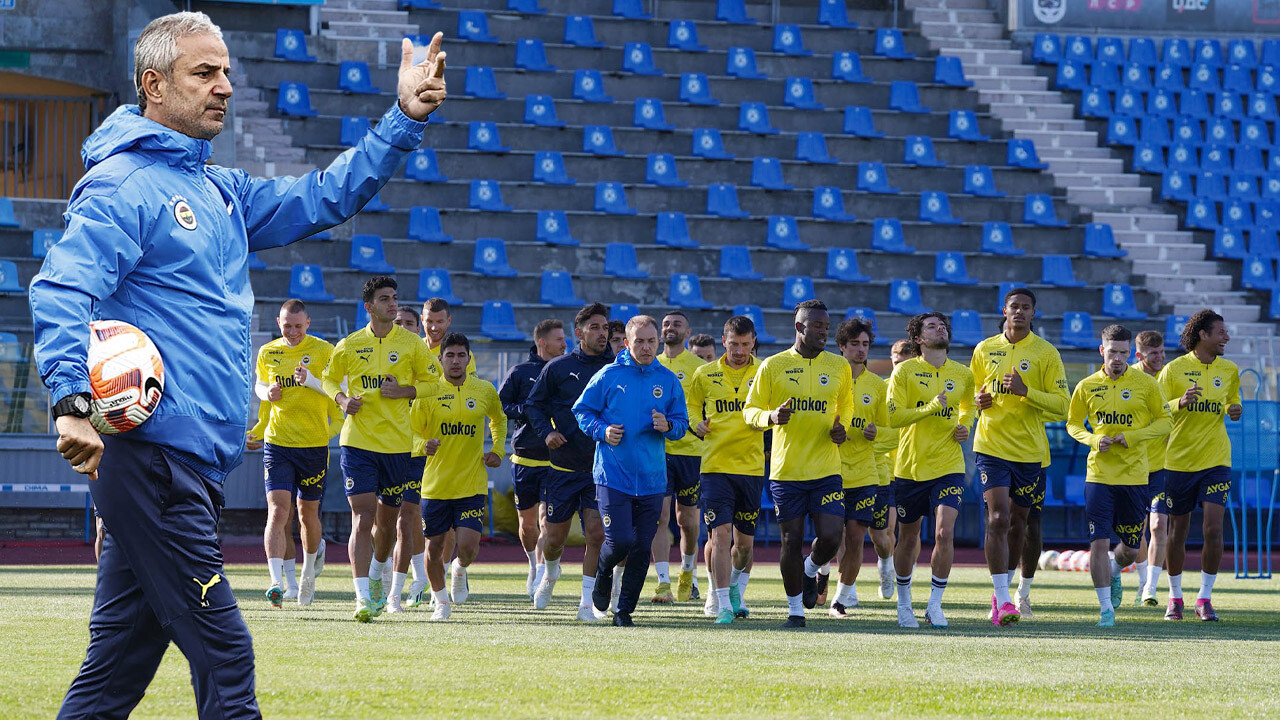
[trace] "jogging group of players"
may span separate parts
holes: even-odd
[[[498,468],[511,425],[511,466],[521,542],[528,558],[527,594],[538,611],[550,606],[573,516],[578,515],[585,542],[578,620],[630,625],[636,599],[621,592],[622,573],[600,566],[611,514],[596,501],[604,470],[596,447],[619,446],[623,424],[583,412],[586,387],[607,366],[637,361],[636,335],[655,335],[657,362],[678,380],[671,402],[686,413],[652,411],[653,429],[665,438],[665,493],[624,556],[609,561],[620,568],[635,554],[657,569],[653,604],[699,599],[696,571],[700,519],[708,527],[705,613],[723,624],[749,616],[745,598],[765,484],[781,529],[781,563],[790,627],[804,627],[806,610],[828,603],[831,616],[848,619],[860,602],[855,587],[868,534],[876,551],[880,598],[897,596],[899,625],[918,628],[911,593],[923,519],[933,519],[930,590],[923,619],[932,627],[947,627],[942,602],[953,559],[953,532],[967,476],[962,446],[971,436],[986,513],[985,553],[993,587],[990,621],[1000,627],[1033,615],[1030,592],[1041,549],[1040,523],[1051,456],[1044,424],[1066,419],[1068,434],[1089,448],[1085,493],[1092,575],[1100,606],[1100,626],[1112,626],[1122,597],[1122,569],[1137,561],[1137,605],[1155,606],[1158,581],[1168,562],[1167,621],[1183,618],[1182,574],[1191,511],[1202,506],[1204,546],[1196,618],[1218,620],[1210,598],[1222,553],[1222,522],[1230,484],[1230,447],[1223,419],[1241,416],[1237,366],[1222,356],[1229,338],[1221,316],[1204,309],[1190,318],[1179,341],[1187,353],[1166,365],[1163,335],[1112,324],[1100,333],[1101,368],[1070,392],[1059,351],[1031,330],[1037,302],[1032,291],[1016,287],[1005,296],[1001,332],[977,345],[968,366],[950,358],[949,318],[937,311],[913,317],[890,353],[895,368],[888,382],[866,369],[875,334],[869,322],[852,317],[834,329],[838,355],[826,350],[832,322],[825,306],[815,299],[796,306],[794,346],[761,361],[751,318],[735,315],[724,324],[718,358],[708,335],[692,337],[685,313],[610,322],[607,307],[595,302],[575,314],[571,353],[560,320],[539,322],[528,360],[512,368],[499,389],[477,377],[469,338],[450,330],[450,308],[442,298],[428,299],[420,313],[399,303],[394,278],[372,277],[362,291],[370,323],[334,346],[310,334],[306,304],[290,299],[279,311],[280,338],[261,347],[257,363],[258,424],[247,433],[250,448],[265,446],[269,602],[311,604],[325,553],[319,518],[332,435],[341,433],[341,472],[352,513],[349,547],[359,622],[429,604],[440,621],[469,596],[467,569],[477,556],[488,492],[487,468]],[[675,513],[681,560],[673,591],[669,562],[671,512]],[[296,504],[303,554],[299,580],[290,521]],[[827,589],[833,563],[838,577],[834,594]],[[806,518],[815,538],[805,553]],[[579,425],[601,419],[594,436]],[[1009,587],[1021,565],[1016,601]],[[493,450],[484,450],[485,419]]]

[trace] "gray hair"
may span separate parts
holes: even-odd
[[[142,84],[144,71],[151,69],[166,77],[170,74],[178,57],[177,39],[185,36],[207,34],[222,40],[222,32],[206,13],[200,12],[179,12],[155,18],[147,25],[139,36],[134,50],[135,84],[140,110],[146,110],[146,99]]]

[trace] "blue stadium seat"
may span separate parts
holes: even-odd
[[[669,24],[668,47],[689,52],[707,52],[708,48],[700,43],[698,39],[696,23],[689,20],[672,19]]]
[[[1068,90],[1083,91],[1087,86],[1087,78],[1084,65],[1074,61],[1063,61],[1057,67],[1055,78],[1055,87],[1060,90]]]
[[[505,153],[510,151],[510,147],[502,144],[500,138],[497,123],[486,121],[471,121],[469,125],[468,138],[468,149],[479,151],[499,153]]]
[[[890,88],[890,108],[902,112],[918,114],[925,114],[932,112],[930,108],[921,105],[917,86],[914,82],[906,81],[892,81]]]
[[[822,110],[825,106],[821,103],[816,101],[811,78],[800,76],[786,77],[783,102],[787,106],[802,109]]]
[[[1243,232],[1239,229],[1222,227],[1215,231],[1214,243],[1211,251],[1212,257],[1217,258],[1243,260],[1248,254]]]
[[[548,63],[544,43],[539,39],[521,39],[517,41],[515,63],[516,68],[534,72],[554,72],[557,67]]]
[[[630,207],[627,200],[623,184],[619,182],[597,182],[595,187],[594,204],[594,211],[618,215],[635,215],[639,211]]]
[[[1041,283],[1061,287],[1083,287],[1086,283],[1076,280],[1070,256],[1064,255],[1053,255],[1047,254],[1042,257],[1042,272]]]
[[[505,241],[499,238],[490,238],[482,237],[476,239],[473,260],[473,271],[488,277],[514,277],[518,275],[517,271],[510,267],[506,250]]]
[[[537,221],[536,240],[554,245],[573,246],[579,245],[579,241],[571,235],[566,212],[557,210],[542,210],[537,213]]]
[[[937,253],[935,260],[935,266],[934,281],[950,284],[961,285],[972,285],[977,284],[979,280],[968,275],[966,263],[962,253],[950,251]]]
[[[858,27],[858,23],[849,21],[844,0],[820,0],[818,10],[818,24],[841,29],[854,29]]]
[[[1137,118],[1139,118],[1145,114],[1142,91],[1129,88],[1122,88],[1115,93],[1115,99],[1114,108],[1116,113]]]
[[[719,276],[723,278],[748,281],[759,280],[764,277],[762,273],[754,271],[749,248],[745,246],[735,245],[727,245],[720,248]]]
[[[363,328],[369,325],[370,321],[369,315],[363,303],[358,300],[355,305],[355,328]]]
[[[1277,289],[1274,260],[1252,255],[1243,260],[1241,274],[1241,286],[1246,289],[1271,290]]]
[[[1148,67],[1153,66],[1158,62],[1155,43],[1153,39],[1146,37],[1137,37],[1135,38],[1130,38],[1127,59],[1132,62],[1136,62]]]
[[[1110,117],[1113,113],[1110,102],[1110,96],[1109,91],[1098,87],[1089,86],[1082,89],[1081,106],[1081,117],[1094,117],[1103,118]]]
[[[845,82],[865,84],[874,81],[864,74],[859,53],[849,51],[840,51],[833,54],[831,75],[833,79],[840,80]]]
[[[1273,144],[1269,130],[1266,122],[1255,118],[1251,118],[1244,121],[1240,124],[1240,142],[1244,144],[1248,144],[1258,147],[1264,147]]]
[[[846,106],[845,111],[842,131],[843,133],[865,138],[876,138],[885,137],[884,133],[875,128],[871,109],[863,106]]]
[[[1092,39],[1089,37],[1081,35],[1066,36],[1064,47],[1064,53],[1063,57],[1064,61],[1073,61],[1087,65],[1093,61],[1094,55]]]
[[[877,336],[873,344],[878,346],[891,344],[888,338],[880,336],[878,329],[878,325],[875,310],[869,307],[863,307],[855,306],[849,308],[845,315],[844,320],[850,320],[856,318],[871,325],[873,331]]]
[[[628,321],[633,317],[640,314],[639,307],[633,304],[625,303],[613,303],[610,307],[609,317],[611,321],[616,320],[625,324]]]
[[[1229,92],[1244,94],[1251,93],[1254,89],[1254,83],[1251,68],[1234,63],[1227,66],[1223,73],[1223,89]]]
[[[540,15],[546,14],[547,10],[539,6],[538,0],[508,0],[507,7],[508,10],[525,14]]]
[[[698,243],[690,237],[685,214],[678,212],[664,212],[658,213],[655,226],[655,244],[676,248],[689,249],[698,247]]]
[[[483,305],[480,326],[480,333],[489,338],[500,341],[521,341],[525,339],[525,334],[517,328],[514,311],[510,302],[503,300],[486,301]]]
[[[1224,58],[1221,45],[1219,41],[1215,39],[1197,39],[1194,48],[1195,60],[1201,62],[1205,62],[1215,66],[1220,66],[1224,63]]]
[[[1008,223],[993,221],[983,222],[983,228],[981,252],[1005,256],[1019,256],[1024,255],[1026,251],[1016,247],[1012,231]]]
[[[1249,252],[1267,259],[1280,260],[1280,244],[1277,240],[1276,230],[1269,228],[1256,228],[1250,232]]]
[[[1230,119],[1225,117],[1215,117],[1208,120],[1205,134],[1207,142],[1214,143],[1234,145],[1236,142],[1234,125]]]
[[[877,251],[895,254],[912,254],[916,252],[915,248],[906,244],[901,221],[896,218],[878,218],[873,221],[871,244],[872,249]]]
[[[897,313],[910,316],[930,311],[923,304],[918,282],[912,279],[895,279],[890,281],[888,309]]]
[[[1121,85],[1119,66],[1113,62],[1097,61],[1090,67],[1089,80],[1090,85],[1109,90],[1118,90]]]
[[[649,75],[653,76],[662,75],[662,71],[655,66],[651,48],[647,43],[635,42],[628,42],[624,47],[622,69],[638,75]]]
[[[562,154],[558,151],[540,151],[534,153],[533,162],[533,181],[555,185],[576,185],[576,180],[567,176]]]
[[[1040,162],[1033,139],[1008,139],[1007,144],[1007,153],[1006,162],[1009,166],[1024,169],[1048,169],[1048,165]]]
[[[904,149],[903,160],[904,164],[926,167],[945,167],[947,163],[941,162],[937,159],[931,137],[926,136],[914,135],[904,137]]]
[[[489,33],[486,14],[481,11],[458,11],[458,17],[457,34],[459,38],[473,42],[488,43],[498,43],[499,39]]]
[[[1215,201],[1205,198],[1192,197],[1188,202],[1185,223],[1187,228],[1192,229],[1216,230],[1220,225]]]
[[[20,226],[15,217],[13,204],[11,199],[7,197],[0,197],[0,227],[18,227]]]
[[[733,159],[734,155],[726,152],[723,146],[722,138],[719,130],[714,128],[694,128],[692,135],[692,147],[691,152],[693,156],[710,159]]]
[[[767,157],[754,157],[752,164],[751,185],[769,190],[794,190],[794,185],[786,183],[783,174],[781,164],[777,158]]]
[[[948,138],[971,142],[985,142],[992,139],[980,131],[976,114],[972,111],[966,110],[953,110],[949,112]]]
[[[1130,62],[1124,65],[1122,76],[1122,84],[1127,88],[1142,91],[1146,91],[1151,89],[1151,79],[1149,67],[1140,63],[1134,62]]]
[[[858,169],[856,187],[859,191],[881,194],[897,194],[901,192],[899,188],[890,185],[885,166],[879,162],[859,162]]]
[[[805,251],[809,249],[808,245],[801,241],[798,223],[794,216],[775,215],[767,217],[767,228],[766,246],[789,251]]]
[[[61,229],[38,229],[33,231],[32,236],[32,252],[31,256],[35,258],[42,258],[46,257],[49,249],[61,239],[64,231]]]
[[[308,86],[302,83],[292,82],[283,82],[279,84],[276,111],[282,115],[298,117],[313,117],[317,115],[317,111],[312,108]]]
[[[758,71],[753,48],[735,46],[728,49],[726,56],[726,74],[730,76],[745,79],[763,79],[767,77]]]
[[[362,212],[370,213],[390,211],[391,207],[380,199],[380,192],[375,194],[369,201],[368,200],[362,210]]]
[[[1039,64],[1046,64],[1057,65],[1062,59],[1062,47],[1060,37],[1055,34],[1045,33],[1038,33],[1034,36],[1032,48],[1032,60]]]
[[[1027,283],[1019,282],[1004,281],[998,284],[996,296],[996,302],[994,306],[994,311],[998,314],[1002,314],[1005,303],[1005,299],[1010,291],[1016,288],[1026,287]],[[1042,317],[1042,311],[1037,309],[1033,315],[1037,318]]]
[[[727,183],[713,183],[708,185],[706,210],[707,214],[729,218],[748,218],[750,214],[740,208],[735,185]]]
[[[268,266],[265,261],[261,260],[258,256],[256,252],[250,252],[247,259],[247,266],[249,270],[265,270]]]
[[[542,275],[540,297],[540,303],[558,307],[579,307],[585,304],[584,300],[576,295],[571,275],[564,271],[544,271]]]
[[[1235,120],[1242,120],[1244,117],[1245,105],[1241,98],[1234,93],[1220,92],[1213,97],[1212,107],[1210,112],[1215,115],[1228,118]]]
[[[938,224],[957,225],[962,224],[963,220],[952,215],[948,196],[945,192],[935,191],[925,191],[921,193],[918,217],[920,221]]]
[[[796,159],[817,164],[837,164],[839,160],[829,155],[824,134],[817,132],[797,132]]]
[[[812,51],[805,48],[802,35],[798,25],[788,24],[779,24],[774,26],[773,43],[772,48],[773,52],[796,57],[805,57],[813,55]]]
[[[827,278],[841,281],[858,283],[869,282],[870,278],[860,272],[856,251],[848,248],[829,248],[827,258]]]
[[[744,102],[740,105],[738,129],[741,130],[764,135],[776,134],[781,131],[771,125],[766,105],[761,102]]]
[[[361,61],[342,61],[339,66],[338,88],[348,93],[367,94],[376,94],[381,92],[380,88],[373,86],[368,65]]]
[[[652,19],[652,15],[644,11],[643,6],[645,0],[613,0],[612,9],[612,14],[616,16],[628,19]]]
[[[665,132],[673,131],[676,127],[666,122],[664,110],[661,100],[657,98],[644,97],[634,100],[633,125],[640,128]]]
[[[564,24],[563,42],[567,45],[589,48],[599,48],[604,47],[604,43],[598,41],[595,36],[593,22],[589,16],[581,15],[566,15]]]
[[[352,147],[356,145],[364,136],[367,133],[371,126],[369,119],[364,117],[359,117],[350,116],[341,118],[340,131],[340,143],[345,146]]]
[[[1276,65],[1267,64],[1260,67],[1258,71],[1255,86],[1258,91],[1276,93],[1280,88],[1280,73],[1278,73]]]
[[[1166,319],[1164,334],[1165,340],[1165,348],[1171,350],[1175,350],[1179,348],[1180,338],[1182,332],[1189,318],[1184,315],[1168,315]]]
[[[1109,121],[1106,142],[1111,145],[1124,145],[1131,146],[1136,145],[1138,138],[1138,130],[1136,122],[1133,118],[1114,114]]]
[[[1069,347],[1083,349],[1093,349],[1101,345],[1098,336],[1094,333],[1092,318],[1089,313],[1069,311],[1064,313],[1062,326],[1061,343]]]
[[[625,154],[615,146],[612,128],[606,125],[586,125],[583,130],[583,152],[604,156],[621,156]]]
[[[1091,223],[1085,226],[1084,254],[1088,256],[1111,258],[1127,257],[1128,252],[1118,247],[1116,243],[1111,225],[1103,223]]]
[[[647,157],[645,182],[666,187],[687,187],[689,183],[681,179],[678,174],[678,170],[675,158],[672,154],[664,153],[650,153]]]
[[[450,243],[454,238],[443,231],[439,210],[435,207],[415,206],[409,209],[408,230],[407,234],[410,239],[433,243]]]
[[[1167,90],[1178,93],[1187,91],[1187,86],[1183,79],[1182,68],[1170,63],[1161,63],[1156,66],[1154,84],[1154,88]]]
[[[840,188],[828,186],[816,186],[814,190],[812,208],[812,213],[815,218],[844,222],[852,222],[856,220],[855,216],[844,211],[843,197]]]
[[[875,55],[892,59],[902,60],[915,58],[914,54],[907,51],[906,46],[901,30],[894,28],[879,28],[876,32],[874,51]]]
[[[997,189],[993,173],[990,167],[983,165],[971,165],[965,167],[964,192],[970,194],[983,197],[998,198],[1007,196],[1004,192]]]
[[[1179,37],[1165,38],[1162,44],[1162,50],[1161,54],[1163,62],[1184,68],[1189,67],[1193,61],[1190,45],[1187,39]]]
[[[1111,317],[1137,320],[1147,318],[1147,313],[1137,310],[1132,289],[1129,284],[1112,283],[1106,285],[1103,290],[1102,314]]]
[[[1274,39],[1263,40],[1260,63],[1264,65],[1280,65],[1280,40]]]
[[[1197,90],[1205,92],[1216,92],[1222,89],[1217,68],[1207,63],[1197,62],[1192,65],[1187,86],[1190,90]]]
[[[1123,42],[1119,37],[1109,36],[1102,36],[1097,39],[1095,50],[1095,60],[1113,63],[1118,63],[1124,61],[1124,47]]]
[[[305,36],[303,30],[282,28],[276,30],[276,39],[274,51],[274,58],[298,62],[316,62],[316,56],[308,54]]]
[[[1162,200],[1189,201],[1195,196],[1190,177],[1186,172],[1178,170],[1167,170],[1163,173],[1160,196]]]
[[[474,209],[496,212],[510,212],[513,208],[503,203],[499,183],[495,180],[472,180],[470,183],[469,206]]]
[[[966,79],[961,58],[940,55],[935,59],[934,82],[940,84],[953,87],[972,87],[974,83]]]
[[[702,291],[699,278],[696,274],[682,273],[672,274],[670,279],[668,303],[680,308],[707,309],[712,307],[711,303],[703,299]]]
[[[1254,224],[1252,205],[1249,201],[1238,198],[1228,198],[1223,205],[1222,224],[1229,227],[1251,228]]]
[[[532,125],[544,127],[564,127],[566,123],[558,119],[553,98],[548,95],[538,94],[526,95],[525,101],[524,122]]]
[[[1054,209],[1052,196],[1045,194],[1027,194],[1024,203],[1024,213],[1023,222],[1036,225],[1058,227],[1067,226],[1067,222],[1057,218]]]
[[[1134,147],[1133,156],[1133,169],[1139,173],[1160,174],[1164,172],[1165,168],[1163,150],[1159,143],[1149,142],[1140,142]]]
[[[1196,195],[1205,198],[1221,201],[1225,200],[1227,196],[1226,184],[1225,183],[1226,177],[1220,173],[1212,172],[1205,172],[1197,175],[1196,186]]]
[[[309,264],[294,264],[291,269],[289,292],[290,297],[313,302],[332,302],[335,296],[325,291],[324,279],[320,266]],[[7,275],[15,284],[17,280],[16,267],[7,273],[0,267],[0,278]],[[4,282],[0,279],[0,290],[4,289]]]
[[[756,305],[736,305],[733,309],[733,314],[747,317],[751,319],[755,329],[757,341],[763,344],[771,344],[777,341],[776,337],[766,331],[764,323],[764,314],[761,308]]]
[[[705,74],[697,73],[684,73],[681,77],[679,100],[692,104],[704,106],[718,106],[720,101],[711,96],[708,79]]]
[[[1268,317],[1273,320],[1280,320],[1280,290],[1272,290],[1270,297],[1270,302],[1267,309]]]
[[[1180,102],[1179,109],[1182,115],[1194,118],[1203,119],[1207,119],[1211,114],[1208,95],[1203,92],[1194,90],[1188,90],[1180,93]]]
[[[574,78],[573,97],[585,102],[598,103],[613,103],[615,98],[605,93],[603,78],[598,70],[590,69],[580,69],[575,71]]]
[[[716,19],[720,21],[742,24],[753,24],[757,22],[754,18],[749,17],[746,13],[745,4],[745,0],[717,0],[716,9]]]
[[[792,310],[800,303],[816,298],[812,278],[805,276],[789,276],[784,279],[781,306],[783,310]]]
[[[1199,170],[1200,164],[1198,153],[1192,141],[1176,140],[1169,149],[1167,166],[1169,170],[1175,170],[1195,172]],[[1180,129],[1175,127],[1175,137]]]
[[[604,275],[627,279],[644,279],[649,277],[649,273],[639,267],[635,246],[628,242],[607,243],[604,264]]]
[[[1175,114],[1177,110],[1176,103],[1176,95],[1174,91],[1163,89],[1156,89],[1149,92],[1147,113],[1152,116],[1171,116]]]
[[[987,337],[983,330],[980,314],[976,311],[962,309],[953,311],[950,317],[951,331],[951,342],[967,346],[975,346],[982,342]]]
[[[420,148],[411,153],[406,163],[406,178],[429,183],[440,183],[448,181],[448,177],[443,175],[440,171],[434,149],[430,148]]]
[[[1273,95],[1269,92],[1256,92],[1249,94],[1247,102],[1247,114],[1249,118],[1257,119],[1275,122],[1278,118]]]

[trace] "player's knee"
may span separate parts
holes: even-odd
[[[989,512],[988,523],[988,531],[993,534],[1007,535],[1011,526],[1010,515],[1007,510],[994,508]]]
[[[935,543],[940,545],[943,544],[950,544],[953,540],[953,529],[939,524],[935,531]]]
[[[1203,527],[1203,535],[1206,542],[1212,541],[1216,542],[1221,540],[1223,535],[1223,524],[1221,520],[1206,520]]]

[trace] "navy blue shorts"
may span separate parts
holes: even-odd
[[[419,504],[421,500],[421,487],[428,456],[410,457],[408,464],[408,471],[405,478],[404,491],[402,497],[402,503],[407,503],[415,505]]]
[[[347,497],[368,493],[376,493],[379,501],[388,506],[399,507],[402,503],[409,463],[411,458],[410,453],[380,453],[343,445],[341,449],[340,465],[345,479],[344,490]]]
[[[1170,515],[1183,515],[1191,513],[1198,504],[1203,506],[1206,502],[1225,506],[1231,486],[1230,468],[1226,466],[1218,466],[1195,472],[1185,472],[1166,470],[1166,481],[1165,485],[1166,503]]]
[[[544,484],[542,501],[546,504],[546,515],[548,523],[561,523],[571,521],[573,514],[587,509],[596,510],[596,486],[591,472],[568,472],[552,467]]]
[[[330,453],[328,447],[296,448],[275,445],[268,443],[264,445],[264,470],[266,491],[287,491],[303,500],[318,501],[323,497]]]
[[[961,504],[964,484],[964,475],[960,472],[921,482],[903,478],[895,478],[894,489],[896,496],[896,504],[899,521],[903,523],[913,523],[927,515],[932,516],[940,505],[959,509]]]
[[[732,522],[735,529],[744,534],[754,536],[761,506],[764,477],[724,473],[707,473],[701,475],[701,506],[705,523],[711,529]]]
[[[700,468],[701,458],[697,456],[689,456],[666,454],[666,462],[668,483],[667,488],[667,495],[674,495],[679,504],[687,506],[699,506],[700,478]]]
[[[822,513],[844,517],[844,494],[841,476],[837,474],[818,479],[799,481],[770,481],[769,487],[779,523],[810,515]]]
[[[549,466],[528,466],[512,463],[512,477],[515,495],[515,507],[519,510],[527,510],[535,507],[542,501],[543,489],[552,470]]]
[[[1042,508],[1046,490],[1044,473],[1040,462],[1016,462],[982,453],[975,453],[975,464],[981,483],[981,491],[985,494],[989,490],[1002,487],[1009,488],[1009,495],[1012,502],[1020,507],[1029,509]]]
[[[896,513],[896,498],[893,484],[891,481],[888,485],[876,485],[876,501],[871,528],[877,530],[884,530],[888,528],[889,518],[893,516],[891,512]]]
[[[425,537],[442,535],[454,528],[465,528],[481,532],[485,510],[487,495],[481,494],[468,497],[455,499],[422,499],[420,504]]]
[[[1034,501],[1029,510],[1028,515],[1029,518],[1039,518],[1043,515],[1044,503],[1047,492],[1047,467],[1041,466],[1036,482],[1036,490],[1034,494]]]
[[[1089,530],[1090,541],[1099,540],[1110,541],[1114,534],[1126,546],[1137,549],[1140,545],[1143,523],[1145,519],[1147,490],[1146,485],[1128,486],[1118,486],[1086,481],[1085,488],[1085,507]]]
[[[1170,511],[1169,499],[1166,493],[1167,477],[1167,471],[1162,469],[1150,473],[1148,477],[1147,492],[1149,512],[1167,515]]]
[[[845,496],[844,501],[845,511],[844,516],[846,521],[855,521],[865,526],[871,527],[875,520],[875,513],[877,505],[878,485],[873,485],[844,489]]]

